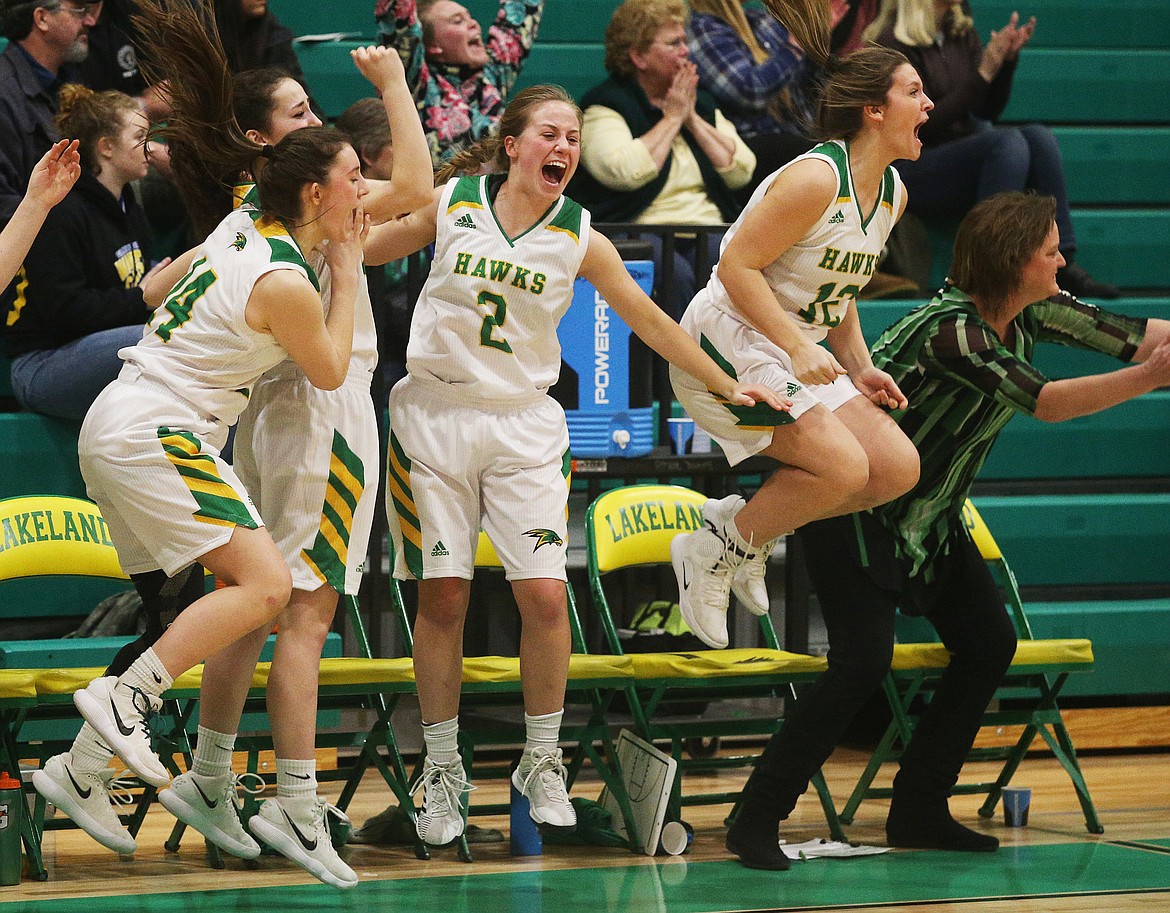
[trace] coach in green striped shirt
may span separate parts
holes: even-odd
[[[887,330],[873,347],[873,363],[893,377],[910,404],[893,416],[921,453],[920,481],[908,494],[871,511],[813,523],[798,531],[829,634],[829,669],[786,719],[744,790],[754,807],[777,806],[785,818],[858,711],[879,685],[892,659],[895,609],[929,618],[953,658],[901,759],[886,827],[888,842],[895,846],[981,851],[996,850],[996,837],[969,829],[952,818],[947,804],[984,712],[1015,653],[1015,629],[988,569],[961,522],[960,512],[974,479],[1002,428],[1017,411],[1050,422],[1094,413],[1170,383],[1170,322],[1113,315],[1060,292],[1054,277],[1063,263],[1052,197],[1005,192],[975,205],[958,229],[949,285],[929,303],[912,311]],[[1111,373],[1051,381],[1030,364],[1037,342],[1051,342],[1099,351],[1136,364]]]

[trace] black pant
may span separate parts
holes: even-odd
[[[811,579],[819,600],[829,637],[828,669],[787,714],[783,728],[771,739],[743,792],[749,803],[787,817],[857,713],[883,681],[893,654],[895,609],[926,615],[953,656],[903,755],[894,786],[896,801],[909,796],[916,802],[946,801],[978,731],[981,717],[1015,654],[1016,634],[1004,602],[979,551],[962,530],[956,530],[949,553],[934,561],[935,577],[929,586],[906,574],[904,563],[895,557],[893,536],[870,514],[856,514],[810,524],[798,531]]]

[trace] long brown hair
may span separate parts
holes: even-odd
[[[133,18],[143,44],[153,52],[141,62],[144,74],[152,84],[167,82],[174,114],[158,132],[168,144],[178,188],[199,235],[206,237],[224,215],[223,195],[240,172],[254,171],[262,148],[247,137],[236,120],[233,105],[233,89],[225,54],[215,26],[210,0],[201,0],[195,5],[157,0],[137,0],[138,12]],[[221,188],[217,193],[208,194],[209,187]]]
[[[863,110],[866,106],[885,104],[896,71],[900,66],[908,64],[907,58],[899,51],[879,46],[863,47],[843,57],[831,59],[826,69],[827,80],[822,88],[813,137],[820,141],[852,137],[863,125]]]
[[[811,61],[818,67],[823,67],[828,63],[830,56],[831,22],[828,0],[763,0],[763,4],[794,38]]]
[[[496,130],[482,141],[458,154],[440,168],[436,176],[436,186],[442,185],[456,175],[472,175],[480,172],[486,164],[492,172],[507,172],[510,163],[503,151],[504,139],[509,136],[516,137],[527,127],[533,112],[541,105],[547,102],[560,102],[568,105],[574,110],[579,124],[584,120],[581,109],[562,86],[551,84],[542,84],[523,89],[510,99]]]

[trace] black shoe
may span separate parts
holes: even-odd
[[[954,820],[944,800],[941,804],[917,805],[893,801],[886,823],[887,844],[891,847],[944,850],[970,852],[995,852],[1000,842],[995,837],[975,831]]]
[[[729,851],[739,857],[739,861],[746,867],[763,870],[782,871],[790,868],[791,862],[779,847],[778,830],[778,822],[765,826],[754,826],[744,820],[742,816],[730,827],[726,839],[726,846]]]
[[[1057,283],[1061,289],[1079,298],[1117,299],[1120,295],[1120,289],[1116,286],[1101,282],[1093,278],[1082,266],[1070,264],[1057,271]]]

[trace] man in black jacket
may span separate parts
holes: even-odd
[[[57,93],[62,81],[62,70],[85,59],[88,52],[88,32],[100,14],[102,3],[77,0],[2,0],[3,34],[10,42],[0,58],[0,226],[7,223],[23,196],[33,167],[58,137],[52,121],[57,112]]]

